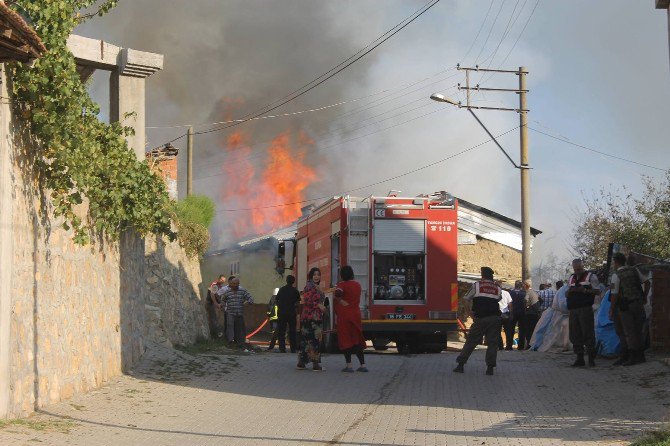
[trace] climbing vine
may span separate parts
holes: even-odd
[[[116,5],[117,1],[75,0],[18,0],[10,4],[31,23],[47,49],[47,53],[35,61],[33,66],[17,63],[12,68],[13,90],[15,108],[36,151],[34,162],[38,180],[51,196],[55,215],[64,219],[63,228],[74,230],[74,240],[81,244],[89,243],[92,231],[116,239],[124,229],[133,228],[142,235],[151,233],[173,237],[169,214],[170,201],[163,180],[152,172],[145,161],[139,161],[123,137],[133,133],[132,128],[124,127],[117,123],[107,124],[98,119],[99,107],[90,97],[76,69],[75,59],[66,46],[67,38],[78,24],[92,17],[106,13]],[[84,216],[79,209],[88,209]]]

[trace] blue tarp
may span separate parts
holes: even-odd
[[[609,318],[609,310],[611,305],[609,299],[610,295],[610,291],[608,290],[602,300],[596,315],[596,325],[595,329],[596,333],[596,342],[598,354],[605,357],[612,357],[618,355],[620,347],[620,341],[615,331],[613,322]]]

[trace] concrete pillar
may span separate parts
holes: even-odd
[[[117,72],[111,72],[110,81],[110,122],[119,122],[123,125],[133,127],[135,134],[126,137],[129,145],[134,151],[139,159],[143,160],[145,156],[146,146],[145,123],[145,79],[126,76],[122,75]]]
[[[5,418],[9,410],[10,388],[11,334],[10,327],[12,298],[13,254],[13,224],[12,171],[11,140],[10,129],[11,109],[9,103],[4,64],[0,64],[0,71],[0,419]]]
[[[146,114],[146,94],[145,79],[163,67],[163,55],[143,52],[130,49],[122,49],[119,55],[119,67],[112,72],[110,78],[110,122],[119,122],[123,125],[133,127],[136,133],[127,137],[129,146],[135,151],[138,159],[143,160],[147,151],[145,130]]]

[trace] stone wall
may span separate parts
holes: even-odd
[[[10,397],[7,411],[9,415],[25,415],[40,407],[99,386],[112,377],[120,374],[124,368],[131,367],[143,351],[141,332],[142,306],[133,303],[141,299],[133,285],[133,278],[137,273],[137,261],[143,262],[143,250],[139,243],[130,239],[123,241],[125,251],[122,255],[118,245],[101,244],[95,247],[81,247],[72,243],[72,235],[44,216],[49,207],[42,204],[20,165],[22,160],[18,157],[14,175],[16,180],[13,199],[13,237],[12,289],[10,331]],[[120,275],[122,259],[127,269]]]
[[[3,281],[0,320],[9,320],[9,329],[0,336],[0,369],[9,378],[0,382],[0,418],[27,415],[37,409],[98,387],[136,365],[148,345],[155,341],[173,344],[188,344],[208,335],[204,305],[197,290],[201,282],[198,259],[188,259],[177,244],[150,239],[146,241],[129,232],[113,243],[98,240],[88,247],[73,244],[71,231],[66,231],[53,218],[49,200],[36,189],[29,161],[29,150],[21,150],[16,146],[4,144],[0,146],[10,163],[0,165],[3,190],[11,189],[11,195],[0,194],[2,209],[12,208],[2,219],[11,222],[0,234],[0,252],[3,256]]]
[[[458,250],[458,271],[479,274],[481,266],[489,266],[494,269],[496,278],[504,281],[513,285],[514,281],[521,278],[521,252],[504,245],[485,239],[477,237],[477,243],[473,245],[459,245]]]
[[[145,307],[146,321],[145,327],[148,340],[173,345],[189,345],[200,339],[208,337],[209,329],[205,308],[204,294],[199,292],[202,282],[200,268],[200,262],[196,259],[188,258],[177,243],[149,237],[146,241],[146,257],[145,280],[148,290]]]

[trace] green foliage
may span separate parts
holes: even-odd
[[[189,257],[198,257],[203,255],[206,251],[209,245],[210,239],[210,235],[207,228],[198,223],[176,219],[175,223],[177,227],[177,235],[179,243]]]
[[[670,430],[665,430],[653,431],[649,434],[633,442],[630,446],[670,446]]]
[[[601,191],[596,198],[586,201],[587,210],[577,222],[574,230],[575,250],[583,255],[589,267],[600,266],[607,258],[608,244],[614,242],[623,244],[634,251],[662,259],[670,259],[670,170],[664,181],[655,182],[648,178],[645,179],[645,189],[642,197],[635,197],[623,190],[619,192]]]
[[[18,63],[12,67],[13,89],[16,111],[36,151],[34,161],[39,183],[50,193],[56,217],[64,217],[64,229],[73,228],[75,241],[82,244],[89,242],[91,230],[102,233],[114,239],[126,228],[133,228],[143,235],[150,233],[172,236],[169,214],[170,202],[162,179],[150,171],[146,161],[139,162],[123,137],[134,131],[117,123],[109,125],[98,120],[99,107],[90,97],[77,72],[74,58],[67,48],[66,41],[75,26],[88,18],[106,13],[118,2],[108,0],[101,3],[94,0],[18,0],[12,5],[30,21],[49,51],[32,66]],[[87,216],[78,215],[75,211],[76,205],[88,203]],[[93,8],[93,12],[81,14],[88,8]]]
[[[175,204],[175,212],[178,218],[183,221],[187,221],[199,224],[207,228],[210,226],[214,218],[215,212],[215,207],[213,202],[209,197],[202,195],[191,195],[180,201]]]

